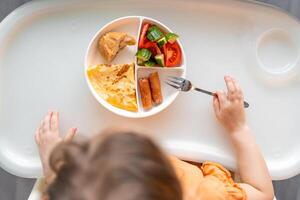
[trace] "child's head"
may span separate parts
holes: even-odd
[[[109,134],[102,134],[88,141],[78,143],[74,142],[65,144],[60,144],[53,152],[50,158],[50,166],[56,174],[55,180],[48,187],[47,194],[50,200],[70,199],[75,200],[139,200],[182,200],[182,192],[180,184],[170,163],[162,151],[156,146],[154,142],[145,136],[128,132]]]

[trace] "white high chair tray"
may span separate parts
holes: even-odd
[[[69,127],[77,126],[81,134],[92,135],[110,125],[142,128],[155,138],[169,151],[182,158],[197,161],[210,160],[219,162],[234,171],[236,164],[234,154],[226,136],[214,117],[211,97],[200,93],[181,93],[172,105],[157,115],[142,119],[131,119],[118,116],[103,108],[92,96],[84,79],[84,58],[89,42],[97,31],[106,23],[119,17],[131,15],[141,15],[151,17],[158,20],[180,35],[180,39],[186,54],[186,75],[195,85],[209,90],[224,89],[223,74],[230,74],[238,80],[244,91],[245,98],[251,105],[246,111],[249,123],[265,157],[273,179],[284,179],[300,173],[300,147],[299,120],[300,110],[297,105],[300,101],[299,64],[300,26],[297,20],[276,8],[254,2],[230,0],[205,0],[201,1],[189,0],[185,1],[173,0],[149,2],[144,0],[113,1],[79,0],[72,1],[62,0],[36,1],[23,5],[0,23],[0,93],[1,110],[0,115],[0,166],[12,174],[24,177],[38,177],[42,175],[41,165],[34,139],[34,132],[40,121],[48,109],[58,109],[61,115],[60,122],[62,133]]]

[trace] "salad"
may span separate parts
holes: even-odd
[[[177,67],[181,65],[182,59],[182,53],[179,45],[177,41],[179,36],[174,33],[166,33],[161,30],[157,25],[153,25],[148,23],[144,23],[142,27],[139,40],[138,47],[138,51],[136,54],[137,60],[137,64],[141,66],[152,67],[156,66],[165,67]]]

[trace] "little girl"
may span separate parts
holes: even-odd
[[[242,183],[234,183],[229,171],[219,164],[206,162],[201,165],[188,163],[166,154],[149,138],[141,134],[134,133],[130,131],[106,131],[88,140],[77,142],[71,140],[77,131],[74,127],[62,139],[59,134],[59,119],[58,112],[49,111],[36,132],[35,137],[39,150],[47,185],[43,199],[58,200],[181,200],[272,200],[274,196],[271,179],[263,157],[246,122],[243,104],[243,95],[239,85],[231,76],[224,76],[228,92],[217,91],[213,101],[213,106],[216,117],[226,130],[236,154],[238,169]]]

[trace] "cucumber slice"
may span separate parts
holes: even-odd
[[[166,66],[165,65],[164,58],[164,54],[159,54],[155,56],[155,59],[158,65],[162,67]]]
[[[139,50],[138,51],[136,54],[137,58],[143,61],[145,61],[149,60],[152,54],[150,50],[144,48]]]
[[[144,61],[138,58],[137,59],[137,64],[140,66],[144,66]]]
[[[154,61],[150,60],[147,61],[143,64],[147,67],[151,67],[155,66],[156,63]]]
[[[152,26],[148,29],[147,38],[151,41],[156,41],[163,37],[163,32],[156,26]]]
[[[176,34],[174,33],[167,33],[166,35],[166,39],[169,43],[174,44],[172,43],[176,42],[176,40],[180,37]]]
[[[158,46],[161,47],[167,43],[167,41],[166,37],[163,37],[157,41]]]

